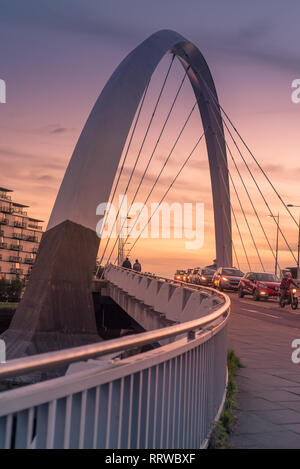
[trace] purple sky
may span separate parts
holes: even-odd
[[[113,70],[131,50],[149,35],[160,29],[173,29],[194,42],[203,53],[211,69],[221,102],[287,201],[300,205],[300,195],[298,190],[300,141],[299,136],[300,106],[291,103],[291,81],[300,77],[299,33],[300,2],[296,1],[256,1],[248,2],[232,1],[166,0],[162,1],[128,0],[42,0],[2,0],[0,10],[0,54],[1,60],[0,77],[7,83],[7,104],[0,106],[0,150],[1,172],[0,185],[14,189],[16,199],[31,206],[31,215],[47,220],[49,216],[65,169],[82,128],[95,101]],[[170,199],[175,201],[177,196],[206,202],[208,231],[203,253],[183,252],[177,241],[170,245],[161,272],[168,272],[169,266],[187,267],[209,262],[214,255],[211,231],[211,201],[205,152],[200,161],[195,159],[192,164],[200,164],[203,177],[199,194],[199,176],[195,177],[193,168],[185,171]],[[161,255],[161,245],[153,243],[151,257],[147,261],[147,267],[152,271]],[[296,232],[287,226],[294,248],[297,242]],[[290,262],[282,246],[283,262]],[[274,238],[274,228],[270,225],[270,237]],[[182,101],[180,109],[186,109],[186,103]],[[143,256],[142,248],[136,255]],[[274,210],[280,209],[275,203]]]

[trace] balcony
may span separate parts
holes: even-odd
[[[34,236],[32,236],[28,235],[30,236],[25,236],[24,238],[26,241],[35,242],[37,243],[38,242],[38,238]]]
[[[33,247],[32,249],[32,253],[36,253],[35,254],[38,252],[38,248],[37,247]]]
[[[11,196],[8,195],[4,192],[0,192],[0,199],[4,199],[10,201],[11,201]]]
[[[19,245],[14,245],[13,243],[10,247],[11,250],[21,251],[23,250],[23,246]]]
[[[22,240],[24,237],[22,233],[17,233],[13,232],[12,237],[16,239]]]
[[[17,274],[22,275],[23,273],[23,269],[17,268],[12,267],[10,270],[10,273],[15,274]]]
[[[27,216],[27,212],[22,210],[22,209],[14,207],[13,207],[10,213],[15,213],[23,216]]]
[[[13,224],[15,227],[26,228],[26,223],[19,221],[14,221]]]
[[[8,213],[12,213],[12,211],[10,207],[6,206],[0,205],[0,212]]]
[[[29,226],[27,227],[32,229],[41,231],[42,229],[42,227],[38,225],[29,223],[28,225]]]
[[[0,218],[0,225],[3,224],[7,225],[9,222],[10,221],[6,218]]]
[[[0,249],[7,249],[7,243],[1,242],[0,243]]]
[[[26,257],[24,261],[26,264],[33,264],[35,261],[35,259]]]
[[[9,256],[9,262],[14,262],[18,263],[22,262],[22,258],[21,257],[13,256]]]

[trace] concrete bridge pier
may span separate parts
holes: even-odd
[[[82,345],[102,340],[97,332],[92,296],[92,280],[95,261],[99,243],[99,239],[94,231],[68,220],[43,233],[41,242],[35,264],[32,271],[30,281],[8,329],[0,336],[6,342],[7,359],[30,355]]]

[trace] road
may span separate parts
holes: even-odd
[[[275,324],[296,328],[300,328],[300,309],[293,311],[290,306],[285,306],[285,308],[280,308],[276,299],[270,299],[266,301],[254,301],[251,296],[246,296],[242,299],[238,298],[237,293],[223,291],[231,298],[231,306],[232,312],[240,315],[254,318]]]
[[[238,371],[236,378],[238,390],[237,397],[237,408],[235,412],[236,423],[230,441],[231,448],[256,449],[300,449],[300,365],[292,360],[293,349],[292,342],[300,337],[300,310],[293,311],[290,307],[280,308],[275,300],[262,301],[256,302],[249,295],[240,300],[236,293],[229,293],[232,304],[232,313],[228,328],[228,347],[234,350],[243,365]]]

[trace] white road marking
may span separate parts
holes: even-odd
[[[269,317],[280,319],[280,317],[278,316],[273,315],[264,313],[256,310],[251,309],[241,308],[242,310],[250,312],[258,313],[266,316]]]

